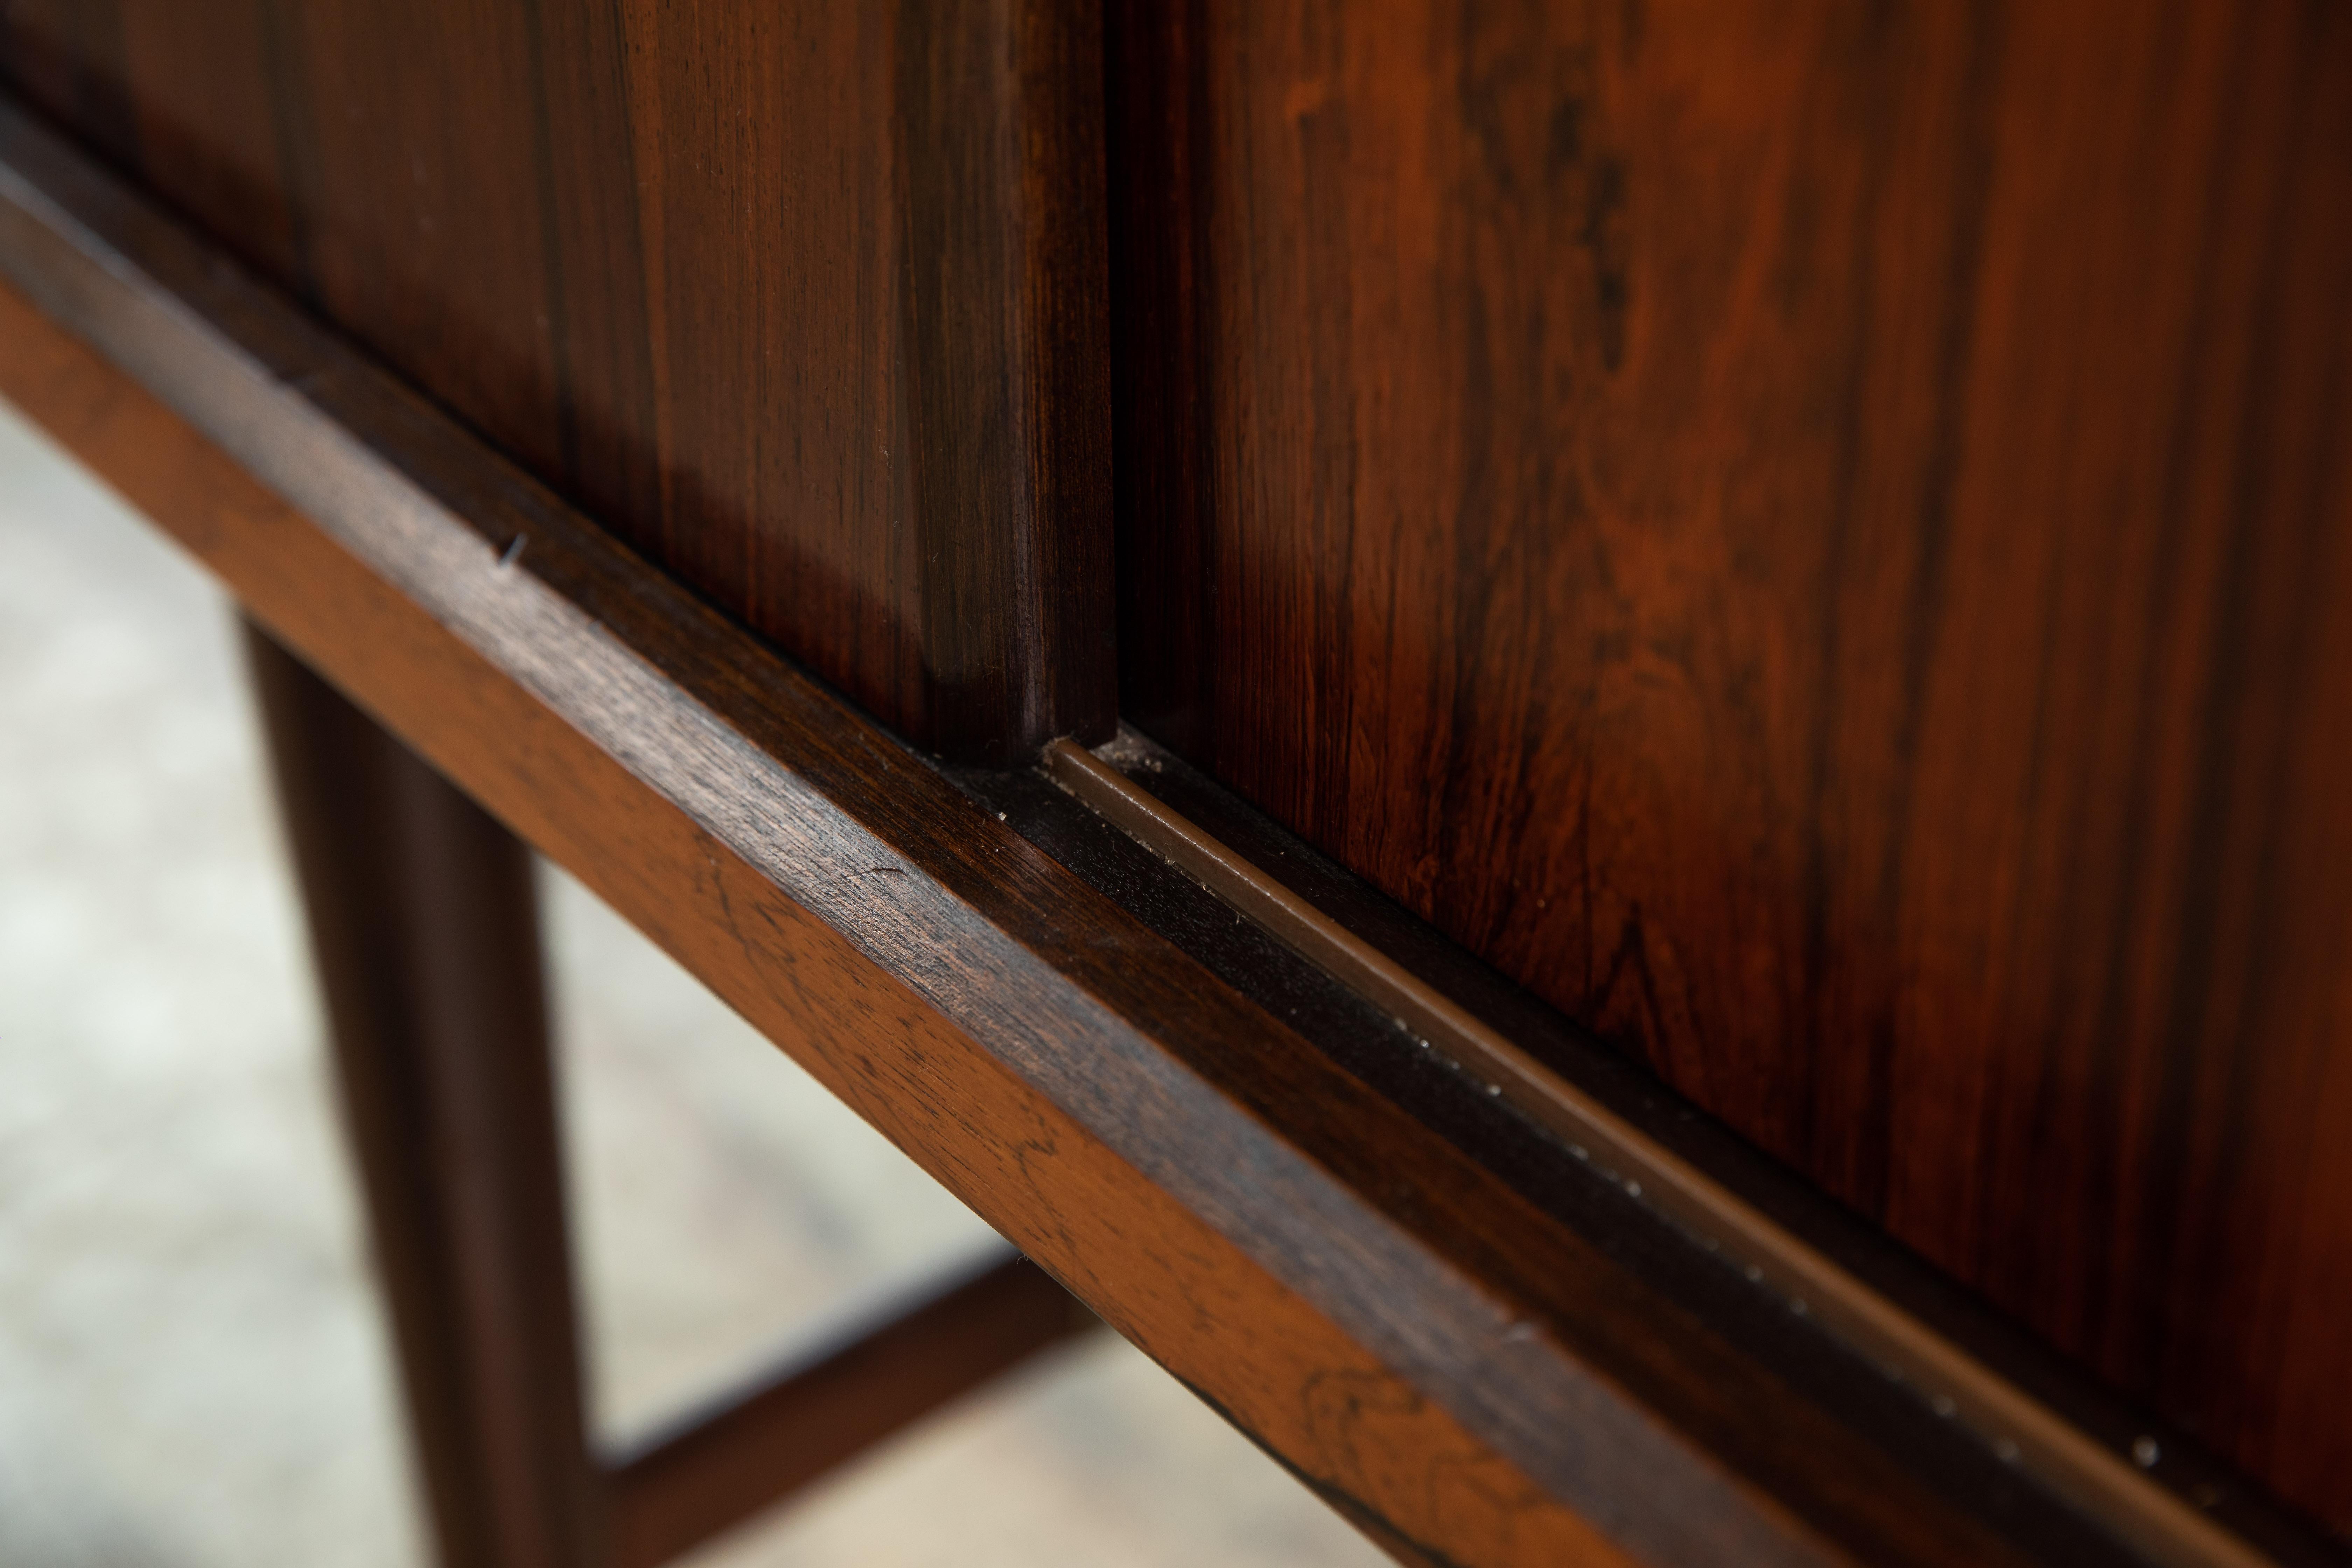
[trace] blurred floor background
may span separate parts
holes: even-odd
[[[0,1565],[28,1568],[404,1568],[423,1562],[395,1404],[350,1182],[328,1109],[319,1019],[224,599],[198,570],[0,404]],[[988,1228],[576,885],[548,869],[551,964],[600,1429],[633,1432],[989,1240]],[[700,1568],[921,1564],[1370,1564],[1385,1560],[1139,1352],[1107,1333],[996,1385],[691,1561]]]

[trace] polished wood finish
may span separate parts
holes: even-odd
[[[247,642],[326,1003],[341,1108],[362,1182],[378,1275],[398,1350],[415,1454],[443,1568],[603,1568],[603,1482],[590,1451],[579,1374],[579,1348],[530,855],[507,830],[261,632]]]
[[[246,642],[328,1006],[340,1105],[362,1181],[377,1268],[397,1347],[411,1436],[442,1568],[656,1568],[762,1510],[1042,1350],[1099,1324],[1049,1277],[1017,1256],[989,1262],[855,1326],[831,1348],[693,1410],[635,1451],[606,1459],[593,1452],[585,1426],[574,1290],[530,853],[512,835],[325,681],[248,622]]]
[[[1123,1332],[1196,1386],[1327,1498],[1410,1559],[1462,1563],[2242,1563],[2330,1560],[2219,1471],[2211,1523],[2159,1536],[2091,1511],[1822,1332],[1815,1318],[1703,1250],[1625,1182],[1547,1141],[1364,1002],[1225,916],[1208,894],[1031,773],[945,777],[505,465],[464,432],[30,125],[0,112],[0,387],[196,552],[264,623],[520,834],[578,874]],[[2149,1488],[2182,1499],[2198,1461],[2160,1427],[2168,1453]],[[2126,1452],[2135,1428],[2091,1413],[2085,1436]],[[964,792],[1042,790],[1034,801]]]
[[[336,348],[214,268],[52,166],[45,184],[174,286],[184,315],[154,319],[116,293],[131,265],[63,282],[41,301],[130,353],[127,332],[240,328],[242,344],[290,376],[205,382],[187,413],[276,447],[230,457],[7,293],[0,386],[204,556],[251,610],[526,837],[572,869],[1137,1343],[1180,1372],[1335,1501],[1437,1562],[1623,1561],[1616,1539],[1652,1561],[1850,1561],[1815,1522],[1862,1533],[1881,1561],[1997,1561],[1981,1527],[1738,1357],[1476,1165],[1413,1123],[845,710]],[[1780,1503],[1738,1472],[1779,1456],[1835,1455]],[[14,217],[0,249],[19,278],[65,261]],[[1673,1421],[1655,1416],[1601,1368],[1635,1373],[1680,1398]],[[333,534],[262,487],[247,462],[313,496]],[[483,610],[531,617],[537,641],[500,639]],[[303,405],[370,437],[319,442]],[[498,541],[520,531],[530,547],[502,573]],[[1308,1120],[1279,1133],[1262,1118],[1286,1109]],[[292,423],[244,421],[277,405]]]
[[[658,6],[635,0],[466,7],[373,0],[14,0],[0,8],[0,73],[597,518],[907,734],[949,754],[1008,763],[1060,733],[1108,734],[1113,713],[1098,13],[1069,0]]]
[[[1124,689],[1129,716],[1954,1273],[2336,1524],[2352,1524],[2352,14],[2301,4],[1531,5],[1234,5],[1114,4],[1110,39]]]
[[[1438,1559],[1467,1563],[1622,1563],[1604,1537],[1334,1321],[1314,1299],[1149,1177],[1107,1139],[1114,1120],[1100,1110],[1082,1122],[997,1051],[1028,1015],[1003,1005],[971,1022],[999,1041],[992,1050],[813,910],[761,863],[629,768],[197,431],[9,287],[0,287],[0,390],[230,584],[244,606],[527,840],[575,874],[1121,1331],[1207,1394],[1331,1501]],[[961,883],[983,873],[1065,920],[1071,889],[1048,861],[952,793],[813,685],[645,572],[611,575],[615,552],[531,486],[382,379],[366,380],[381,439],[436,437],[408,455],[431,480],[448,479],[447,453],[461,453],[483,526],[512,538],[520,503],[532,528],[518,569],[606,567],[574,591],[635,622],[649,595],[682,633],[663,654],[720,685],[729,711],[822,777],[886,801],[895,788],[916,791],[921,810],[876,810],[953,845]],[[319,356],[297,380],[318,394],[343,393],[349,356],[272,311],[262,318]],[[181,282],[235,282],[190,247]],[[171,234],[119,211],[115,235],[170,244]],[[253,326],[255,296],[236,289],[223,318]],[[1166,1107],[1163,1138],[1197,1122],[1190,1104]],[[1260,1201],[1272,1215],[1300,1203],[1297,1193],[1267,1191]],[[27,237],[12,226],[0,258],[22,260]],[[1787,1529],[1780,1510],[1755,1498],[1738,1506]],[[13,125],[9,154],[26,157],[28,128]],[[1433,1473],[1450,1478],[1443,1499],[1425,1484]],[[485,568],[501,552],[480,535]]]
[[[412,1440],[442,1568],[659,1568],[1041,1351],[1099,1323],[1024,1258],[1001,1258],[854,1326],[829,1351],[709,1402],[629,1455],[599,1458],[585,1429],[574,1287],[530,848],[257,626],[247,625],[247,647],[327,1005],[336,1080],[396,1345]]]
[[[964,1279],[858,1328],[844,1342],[814,1356],[797,1358],[765,1383],[696,1411],[617,1463],[612,1477],[613,1568],[656,1568],[735,1525],[1034,1353],[1099,1325],[1048,1274],[1017,1257],[984,1265]]]

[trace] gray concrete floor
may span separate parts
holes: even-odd
[[[326,1106],[318,1018],[222,599],[199,572],[0,404],[0,1568],[397,1568],[422,1561],[392,1388],[348,1177]],[[600,1426],[635,1430],[871,1300],[988,1242],[987,1228],[581,889],[548,873],[551,962]],[[763,1521],[698,1555],[699,1568],[835,1564],[1369,1564],[1383,1559],[1139,1353],[1106,1334],[963,1404]]]

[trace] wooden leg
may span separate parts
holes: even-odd
[[[375,1256],[397,1343],[416,1457],[445,1568],[603,1568],[603,1489],[588,1442],[531,868],[526,847],[406,748],[257,628],[247,638],[328,1008],[341,1105],[365,1195]]]
[[[905,1303],[883,1310],[838,1344],[795,1357],[767,1378],[714,1400],[619,1459],[608,1475],[614,1568],[653,1568],[745,1521],[948,1402],[1055,1343],[1094,1331],[1099,1322],[1038,1268],[1016,1255],[979,1267],[964,1278],[933,1284]]]
[[[375,1258],[398,1349],[412,1433],[444,1568],[648,1568],[740,1521],[992,1376],[1095,1326],[1095,1320],[1035,1268],[1012,1258],[877,1316],[849,1341],[717,1402],[607,1471],[588,1436],[531,867],[527,848],[426,763],[250,624],[247,646],[327,1005],[340,1096],[369,1215]]]

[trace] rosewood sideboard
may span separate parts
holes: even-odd
[[[1145,1350],[1400,1561],[1431,1564],[2352,1563],[2352,9],[2326,0],[0,0],[0,390],[218,575],[246,615],[442,1560],[455,1568],[652,1568],[1043,1346],[1106,1324]],[[526,849],[566,866],[996,1227],[1016,1251],[636,1452],[602,1453],[586,1436]]]

